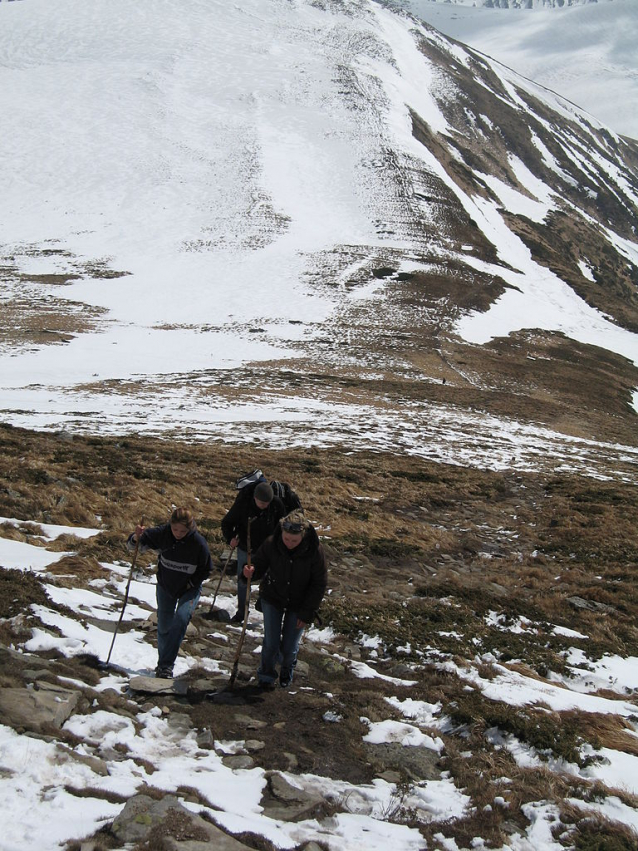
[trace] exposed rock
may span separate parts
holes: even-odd
[[[230,649],[227,645],[220,645],[209,642],[205,643],[199,642],[198,643],[191,645],[192,651],[198,654],[203,658],[206,658],[218,661],[227,660],[232,657],[231,647]]]
[[[266,722],[241,714],[236,714],[233,719],[244,728],[250,730],[256,730],[267,726]]]
[[[36,732],[43,732],[44,728],[49,725],[59,729],[74,711],[81,697],[79,693],[60,688],[50,687],[46,689],[18,688],[6,688],[0,689],[0,715],[6,725]]]
[[[510,590],[503,586],[497,583],[493,582],[488,582],[485,586],[486,590],[490,591],[496,596],[504,598],[510,596]]]
[[[38,669],[25,669],[22,673],[26,681],[35,682],[39,681],[51,673],[45,668]]]
[[[225,766],[234,770],[238,770],[242,769],[247,770],[253,768],[255,764],[253,758],[246,754],[235,754],[222,757],[222,762]]]
[[[379,774],[379,778],[386,781],[387,783],[398,784],[400,783],[402,778],[399,772],[391,770],[387,770]]]
[[[215,744],[215,740],[213,735],[210,729],[205,728],[197,733],[196,741],[199,748],[204,749],[214,749]]]
[[[362,657],[361,650],[360,646],[350,643],[344,646],[343,651],[344,655],[349,659],[352,659],[356,661],[360,661]]]
[[[230,613],[224,609],[214,608],[200,616],[206,620],[222,623],[229,623],[231,618]]]
[[[581,609],[598,612],[609,613],[615,612],[614,607],[595,601],[587,600],[581,597],[573,596],[568,598],[568,603],[573,607],[577,609]]]
[[[143,839],[150,830],[152,826],[162,820],[170,806],[181,807],[177,798],[167,796],[158,802],[147,796],[139,795],[128,800],[122,812],[113,820],[112,831],[117,838],[123,842],[135,842]]]
[[[309,667],[308,663],[298,658],[295,668],[295,672],[294,674],[295,678],[300,678],[307,679],[309,676]]]
[[[188,685],[186,681],[178,679],[168,679],[140,676],[134,676],[129,681],[129,689],[134,692],[141,692],[155,694],[167,694],[186,695],[188,691]]]
[[[150,842],[156,837],[161,839],[164,847],[181,851],[236,851],[247,847],[209,822],[194,814],[181,805],[177,797],[168,795],[158,801],[144,795],[138,795],[129,800],[122,811],[113,822],[112,831],[120,842],[127,844],[146,840]]]
[[[325,656],[319,663],[327,675],[341,674],[345,674],[345,666],[332,656]]]
[[[278,772],[272,772],[268,778],[271,793],[277,799],[283,802],[288,803],[294,802],[297,803],[309,798],[303,789],[290,783],[291,782]]]
[[[185,713],[171,712],[171,713],[168,719],[168,726],[170,729],[172,738],[183,738],[192,732],[192,723],[189,715]]]
[[[384,774],[389,771],[401,773],[416,783],[425,780],[437,780],[441,778],[441,770],[438,766],[440,758],[439,753],[426,747],[404,746],[399,743],[387,743],[375,744],[365,743],[368,759],[378,775]]]
[[[194,692],[206,693],[219,691],[228,685],[228,676],[222,676],[218,675],[206,678],[202,677],[198,678],[190,683],[190,690]]]
[[[293,821],[311,817],[324,808],[326,803],[324,797],[319,792],[308,792],[300,785],[293,784],[286,778],[278,772],[272,772],[268,778],[268,788],[262,799],[261,803],[264,808],[265,814],[272,818],[284,821]]]
[[[76,762],[86,766],[97,775],[104,776],[108,776],[109,772],[107,762],[98,757],[80,753],[67,747],[61,743],[57,743],[57,762],[61,764],[70,761]]]

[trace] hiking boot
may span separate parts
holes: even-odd
[[[279,678],[279,683],[282,688],[288,688],[292,681],[292,675],[286,671],[281,671]]]
[[[230,623],[238,624],[239,623],[243,623],[244,616],[243,612],[239,611],[237,611],[232,617],[230,620]]]
[[[275,690],[276,686],[275,682],[264,681],[260,680],[258,684],[259,689],[263,691],[270,691]]]
[[[173,677],[173,667],[165,667],[157,666],[155,673],[155,678],[172,679]]]

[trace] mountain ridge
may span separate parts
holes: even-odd
[[[635,444],[633,390],[636,386],[636,147],[568,102],[409,18],[370,2],[286,4],[262,0],[257,7],[210,11],[195,3],[184,6],[177,21],[168,2],[157,17],[144,2],[133,18],[125,5],[94,7],[91,17],[76,1],[63,8],[84,38],[66,48],[64,19],[39,2],[11,7],[16,37],[25,26],[32,64],[14,60],[7,40],[1,49],[25,99],[40,76],[37,56],[47,54],[53,72],[46,126],[62,111],[69,134],[46,141],[53,168],[41,168],[29,110],[14,103],[8,87],[3,99],[14,108],[15,157],[3,207],[14,240],[5,241],[3,271],[14,329],[5,328],[0,370],[8,423],[75,429],[143,429],[155,434],[250,435],[255,415],[271,441],[348,440],[339,425],[348,421],[360,439],[387,446],[387,431],[373,428],[391,409],[395,445],[414,452],[399,400],[444,399],[445,419],[454,418],[471,388],[474,408],[502,416],[505,397],[525,366],[547,356],[546,340],[609,349],[628,361],[609,373],[601,360],[591,376],[595,391],[575,404],[573,394],[547,386],[541,407],[527,380],[512,397],[523,428],[537,423],[581,436],[585,407],[596,439]],[[90,63],[90,85],[74,83],[74,97],[59,104],[56,85],[69,79],[77,62]],[[501,374],[481,375],[492,359],[491,346],[498,348]],[[15,181],[27,162],[34,171],[32,187]],[[129,141],[123,144],[120,119],[130,114]],[[87,135],[72,119],[107,130]],[[252,58],[237,53],[237,27]],[[360,383],[356,395],[342,389],[355,375]],[[273,46],[257,48],[267,25]],[[186,281],[188,297],[178,298],[176,281]],[[26,11],[42,14],[43,31]],[[187,60],[181,53],[190,37],[194,43]],[[516,335],[524,335],[529,351],[522,353]],[[470,359],[471,373],[455,364]],[[601,390],[611,382],[613,401]]]
[[[563,95],[618,132],[634,139],[638,137],[638,128],[633,111],[627,107],[638,99],[636,88],[636,54],[633,46],[638,36],[638,11],[632,0],[608,0],[604,2],[524,7],[487,7],[478,3],[445,3],[426,0],[403,0],[395,7],[405,8],[447,35],[490,56],[540,84]]]

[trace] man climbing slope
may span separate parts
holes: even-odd
[[[232,506],[221,522],[221,530],[225,540],[232,547],[237,547],[237,593],[238,609],[230,622],[237,623],[243,621],[246,601],[246,583],[242,578],[242,572],[247,560],[247,539],[248,525],[250,521],[250,535],[251,549],[254,553],[275,529],[279,521],[286,513],[282,500],[274,495],[271,485],[264,480],[254,485],[241,488]]]

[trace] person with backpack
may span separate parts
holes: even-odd
[[[241,623],[244,618],[246,602],[246,584],[242,577],[242,572],[247,560],[248,536],[248,526],[250,522],[250,543],[252,552],[256,551],[276,527],[278,522],[286,513],[285,507],[281,499],[275,496],[272,487],[265,479],[241,488],[232,506],[220,523],[222,534],[228,546],[237,548],[237,611],[231,619],[231,623]]]
[[[172,678],[174,664],[189,623],[199,600],[202,584],[210,575],[212,564],[207,542],[197,530],[192,513],[186,508],[176,508],[171,514],[169,522],[155,527],[137,526],[127,541],[128,548],[132,550],[138,540],[140,553],[152,550],[159,551],[156,594],[157,602],[157,627],[158,661],[155,674],[159,678]]]
[[[246,565],[243,570],[243,577],[261,580],[257,608],[263,612],[264,632],[260,663],[257,673],[259,687],[270,691],[276,687],[277,675],[276,665],[280,663],[279,684],[286,689],[292,682],[300,641],[304,630],[314,619],[327,587],[327,569],[324,551],[314,527],[307,521],[302,510],[297,509],[280,520],[272,536],[268,537],[255,554],[250,567]]]

